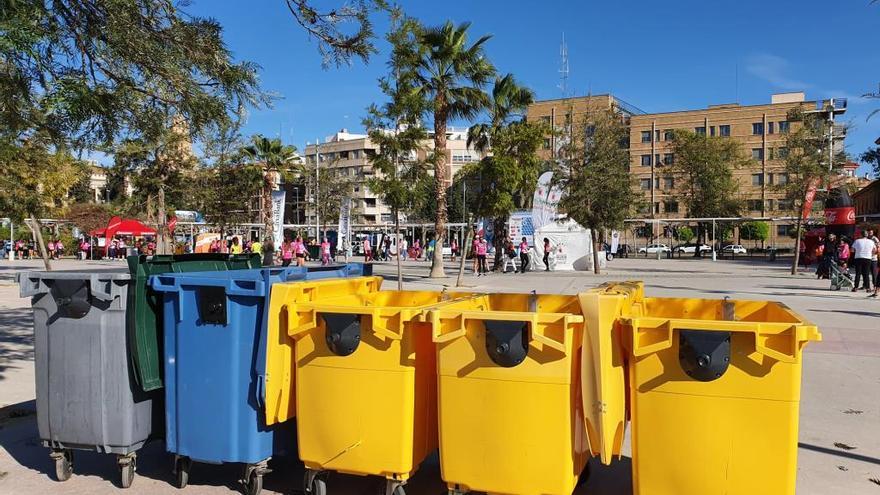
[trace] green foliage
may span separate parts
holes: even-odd
[[[770,231],[770,224],[766,222],[756,221],[746,222],[741,225],[739,231],[741,239],[765,242],[769,239]]]
[[[326,167],[322,167],[318,173],[313,167],[307,167],[302,177],[310,191],[310,195],[315,201],[314,207],[319,217],[323,229],[338,223],[342,198],[351,196],[354,185],[353,180],[340,169],[333,167],[332,163]]]
[[[107,206],[96,204],[92,202],[74,203],[69,206],[64,214],[64,218],[69,221],[82,232],[87,233],[93,230],[106,227],[113,213]]]
[[[196,170],[194,180],[196,187],[193,197],[196,201],[192,208],[203,213],[208,222],[221,226],[225,226],[253,221],[250,206],[253,199],[259,195],[263,184],[263,174],[258,168],[229,163],[221,163],[211,167],[201,167]]]
[[[678,227],[677,232],[677,236],[680,241],[687,243],[691,242],[696,236],[694,232],[690,227],[685,225],[685,226]]]
[[[873,147],[875,148],[870,148],[860,156],[860,160],[865,163],[871,165],[873,174],[874,177],[880,179],[880,147]]]
[[[611,109],[585,116],[584,121],[570,127],[579,129],[572,136],[587,136],[583,141],[575,137],[570,137],[561,154],[566,158],[561,160],[554,173],[554,180],[563,192],[559,204],[560,212],[585,227],[597,231],[623,228],[624,221],[638,208],[640,197],[634,190],[628,168],[629,156],[627,149],[623,146],[628,132],[621,116]]]
[[[260,134],[252,136],[252,145],[240,148],[239,152],[246,162],[250,163],[261,172],[263,179],[262,194],[264,207],[262,213],[265,235],[268,239],[272,237],[274,229],[271,207],[271,193],[275,187],[277,175],[286,180],[293,180],[297,174],[301,174],[303,169],[299,162],[295,147],[291,145],[284,145],[279,138],[269,139]]]
[[[698,135],[690,131],[676,130],[671,148],[675,156],[675,163],[671,167],[671,171],[675,174],[679,200],[685,204],[689,216],[696,218],[719,217],[738,217],[744,205],[738,194],[739,186],[733,175],[734,170],[749,166],[750,162],[744,153],[739,143],[722,137]]]
[[[393,19],[400,15],[399,9],[391,6],[384,0],[354,0],[335,8],[320,10],[309,0],[285,0],[288,8],[296,21],[309,35],[317,40],[324,66],[349,64],[352,58],[357,57],[366,62],[376,51],[373,41],[375,35],[371,15],[376,12],[389,13]]]

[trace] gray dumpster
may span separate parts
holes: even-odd
[[[40,439],[45,446],[51,448],[58,480],[63,481],[69,478],[73,470],[73,450],[87,450],[116,454],[121,473],[121,485],[126,488],[132,483],[136,466],[136,451],[149,439],[152,429],[153,394],[147,394],[135,387],[126,342],[126,308],[130,277],[127,272],[29,272],[18,275],[21,297],[31,297],[34,319],[37,420]]]

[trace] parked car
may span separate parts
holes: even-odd
[[[652,244],[645,247],[639,248],[639,254],[657,254],[658,252],[667,253],[671,252],[671,249],[667,245],[663,244]]]
[[[722,247],[722,254],[747,254],[748,250],[741,245],[736,244],[733,244]]]
[[[673,251],[678,253],[689,254],[694,254],[697,248],[697,244],[687,243],[675,247]],[[707,253],[712,251],[711,247],[702,243],[699,247],[701,253]]]
[[[630,245],[626,244],[619,244],[616,252],[612,252],[609,244],[605,243],[603,247],[606,253],[606,259],[609,261],[613,260],[616,257],[629,257],[629,255],[634,254],[634,250]]]

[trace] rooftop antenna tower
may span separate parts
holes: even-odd
[[[564,31],[562,37],[562,42],[560,48],[561,62],[561,66],[559,70],[560,76],[560,83],[558,87],[561,91],[563,99],[569,97],[568,90],[569,64],[567,44],[565,40]]]

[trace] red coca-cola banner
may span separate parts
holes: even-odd
[[[803,206],[802,213],[802,219],[805,220],[809,219],[816,193],[819,182],[819,179],[813,179],[811,182],[807,192]]]
[[[826,225],[852,225],[856,223],[855,208],[853,207],[840,207],[838,208],[826,208],[824,213],[825,217]]]

